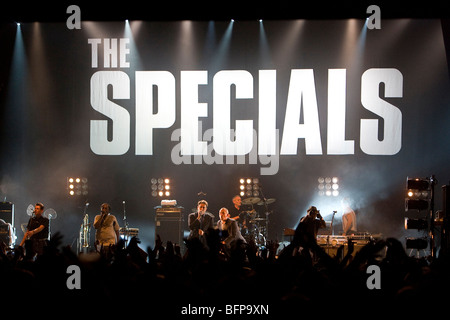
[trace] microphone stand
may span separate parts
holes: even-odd
[[[333,224],[335,213],[336,215],[337,211],[333,211],[332,219],[331,222],[331,226],[332,236],[334,236],[334,222]]]
[[[78,252],[83,252],[84,250],[86,254],[89,249],[90,245],[90,227],[89,218],[87,213],[87,209],[89,205],[89,202],[86,202],[85,205],[83,213],[83,220],[80,231],[79,236],[79,240],[78,244],[79,248],[78,247]]]
[[[264,207],[265,209],[266,220],[265,235],[264,235],[265,237],[266,243],[268,238],[268,233],[269,215],[270,213],[268,209],[267,200],[265,196],[264,195],[263,190],[261,185],[260,184],[259,189],[263,198]]]
[[[338,211],[333,211],[331,222],[330,229],[331,227],[331,236],[334,236],[334,217],[337,212]],[[327,249],[327,253],[329,256],[330,244],[330,235],[327,235],[327,246],[326,244]]]
[[[126,214],[125,201],[123,201],[123,216],[124,226],[123,231],[124,229],[124,235],[125,245],[129,244],[128,243],[128,238],[129,234],[128,229],[128,224]]]

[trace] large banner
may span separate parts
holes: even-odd
[[[52,221],[52,228],[61,231],[69,243],[75,239],[88,203],[88,213],[94,216],[103,202],[109,202],[119,221],[125,216],[129,225],[140,229],[139,239],[151,245],[154,239],[155,207],[164,199],[173,199],[189,213],[203,197],[209,202],[209,211],[218,218],[218,209],[232,206],[231,198],[240,192],[240,178],[257,179],[257,188],[242,198],[272,199],[268,207],[254,202],[254,209],[269,220],[269,238],[281,240],[284,228],[294,228],[309,206],[316,205],[326,219],[335,211],[338,225],[342,199],[348,198],[357,212],[359,230],[402,238],[405,213],[405,184],[407,177],[427,177],[434,175],[444,184],[449,179],[447,167],[450,157],[449,79],[441,25],[437,20],[385,20],[380,29],[368,29],[363,20],[346,20],[240,21],[218,22],[186,21],[158,22],[129,21],[119,22],[81,22],[81,29],[71,29],[60,23],[28,23],[4,29],[2,45],[11,50],[2,63],[6,65],[7,83],[2,89],[2,198],[16,204],[16,225],[27,221],[26,210],[28,204],[41,201],[58,212],[58,218]],[[69,195],[67,177],[84,177],[87,185],[84,193]],[[153,188],[152,179],[170,178],[170,194],[161,198]],[[436,209],[441,207],[439,183],[436,187]],[[337,186],[326,185],[327,178],[338,178]]]

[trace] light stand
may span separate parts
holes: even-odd
[[[259,188],[263,201],[262,201],[264,206],[266,219],[265,220],[265,224],[266,224],[264,232],[265,242],[267,242],[268,237],[268,233],[269,217],[270,213],[268,207],[268,202],[263,192],[263,189],[260,184]]]
[[[431,177],[423,179],[415,178],[417,179],[407,179],[407,195],[408,197],[405,201],[405,211],[414,210],[419,210],[419,211],[427,209],[426,220],[422,220],[421,225],[409,224],[409,219],[405,219],[405,229],[427,229],[428,233],[428,241],[425,241],[429,246],[431,258],[436,258],[435,235],[435,228],[434,197],[434,187],[437,181],[433,174]],[[424,251],[424,238],[414,240],[421,240],[420,249]],[[406,240],[414,244],[412,247],[416,245],[413,238],[410,238]]]
[[[430,236],[430,240],[431,258],[435,258],[436,253],[436,249],[434,240],[435,236],[434,219],[435,219],[434,206],[434,187],[437,181],[434,175],[433,174],[430,178],[431,191],[430,210],[430,224],[429,222],[430,229],[430,233],[429,231]]]

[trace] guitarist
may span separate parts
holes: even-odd
[[[41,203],[36,203],[34,211],[34,216],[31,217],[27,225],[27,231],[24,236],[19,246],[23,246],[26,240],[31,240],[32,255],[41,255],[46,245],[48,240],[49,230],[49,220],[42,215],[44,211],[44,205]]]

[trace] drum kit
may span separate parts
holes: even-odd
[[[242,200],[242,205],[251,206],[251,210],[242,211],[240,215],[241,225],[241,232],[243,236],[247,242],[254,241],[256,245],[260,248],[265,247],[268,236],[268,230],[269,214],[268,205],[273,203],[277,200],[275,198],[265,199],[261,199],[258,197],[250,197]],[[260,216],[254,208],[254,205],[264,206],[265,217]]]

